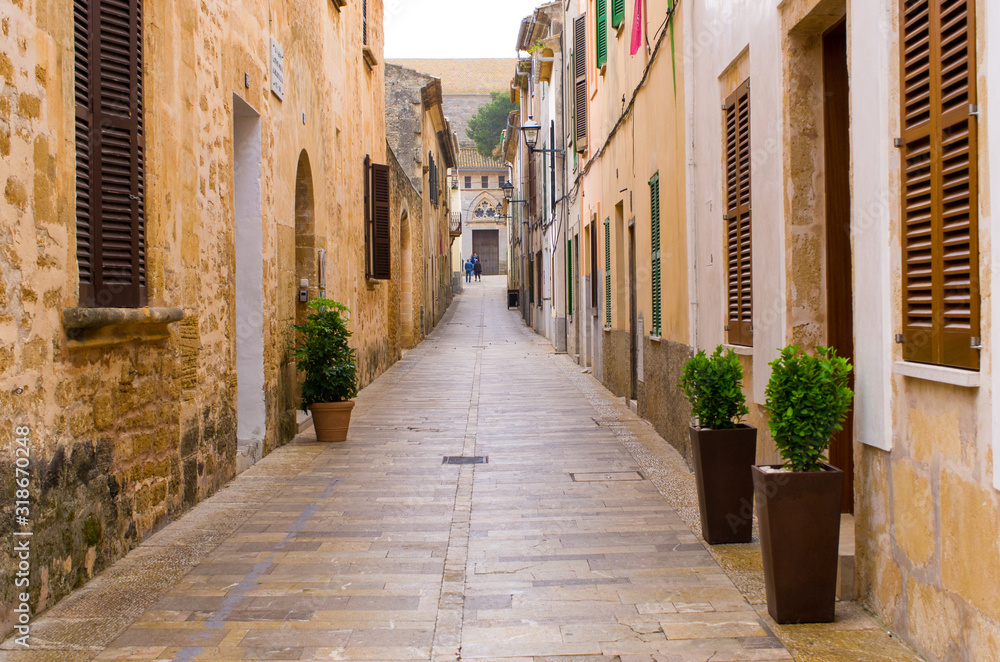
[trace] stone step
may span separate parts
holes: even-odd
[[[842,601],[852,601],[856,599],[855,580],[855,519],[853,515],[844,513],[841,519],[840,545],[839,554],[837,589],[837,598]]]

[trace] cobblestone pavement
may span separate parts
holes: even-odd
[[[637,463],[648,449],[635,441],[650,430],[564,356],[558,356],[504,307],[504,279],[488,278],[468,285],[436,332],[359,395],[348,443],[322,445],[307,433],[275,452],[34,622],[31,650],[19,652],[10,640],[0,650],[1,660],[419,660],[785,660],[792,659],[763,610],[755,609],[690,527],[662,493],[690,492],[690,478],[675,452],[651,463]],[[838,629],[832,641],[849,653],[844,659],[913,659],[903,653],[865,658],[886,636],[868,616],[852,605],[840,613],[859,639]],[[823,638],[821,625],[809,630],[788,630],[781,638],[810,647]],[[484,458],[479,464],[448,464],[445,457]],[[842,659],[811,654],[798,659]]]

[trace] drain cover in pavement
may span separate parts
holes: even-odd
[[[484,456],[445,456],[444,459],[443,464],[459,465],[480,464],[488,463],[488,457]]]
[[[569,474],[574,482],[593,482],[616,481],[639,481],[644,480],[644,476],[638,471],[628,471],[626,472],[601,472],[573,473]]]

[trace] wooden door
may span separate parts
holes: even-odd
[[[472,230],[473,248],[473,252],[478,254],[482,265],[482,271],[483,275],[499,275],[499,230]]]
[[[849,130],[850,118],[846,22],[842,22],[824,35],[823,45],[826,189],[827,276],[828,343],[837,350],[838,355],[854,360],[852,266],[850,223],[851,211]],[[829,455],[831,464],[843,470],[845,475],[841,512],[852,513],[854,506],[853,493],[854,477],[853,430],[854,422],[852,413],[845,422],[843,430],[835,436]]]

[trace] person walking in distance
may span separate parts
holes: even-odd
[[[482,263],[477,259],[474,265],[474,271],[477,283],[481,281],[482,269]]]
[[[465,276],[465,280],[467,283],[471,281],[472,276],[474,267],[472,257],[470,257],[464,264]]]

